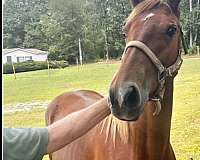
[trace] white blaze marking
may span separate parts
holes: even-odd
[[[154,16],[156,14],[153,13],[151,13],[147,15],[144,19],[144,21],[145,21],[150,18]]]

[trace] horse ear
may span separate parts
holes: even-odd
[[[176,14],[179,14],[179,5],[181,0],[167,0],[168,3],[172,8]]]
[[[145,0],[130,0],[131,3],[133,7],[134,7],[143,1]]]

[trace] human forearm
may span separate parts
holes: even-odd
[[[48,127],[49,137],[49,142],[47,150],[48,154],[49,153],[53,152],[61,148],[70,143],[77,138],[83,135],[92,128],[103,119],[110,114],[110,110],[107,104],[107,100],[108,99],[104,98],[103,99],[88,107],[84,109],[77,112],[75,112],[69,115],[63,119],[58,121],[54,123]]]

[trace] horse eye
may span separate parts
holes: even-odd
[[[171,37],[174,35],[175,35],[175,34],[177,30],[176,26],[170,26],[167,30],[166,34]]]
[[[127,36],[126,33],[122,33],[124,39],[125,37],[125,40]]]

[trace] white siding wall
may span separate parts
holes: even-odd
[[[2,56],[3,64],[7,62],[7,59],[5,55],[3,57]]]
[[[34,61],[46,61],[47,59],[47,55],[33,55],[33,57],[32,57]]]
[[[7,54],[3,56],[3,63],[6,63],[7,61],[7,56],[11,56],[12,58],[12,62],[17,62],[17,57],[19,57],[32,56],[32,60],[35,61],[46,61],[47,59],[47,55],[37,55],[29,53],[19,50],[12,52]]]

